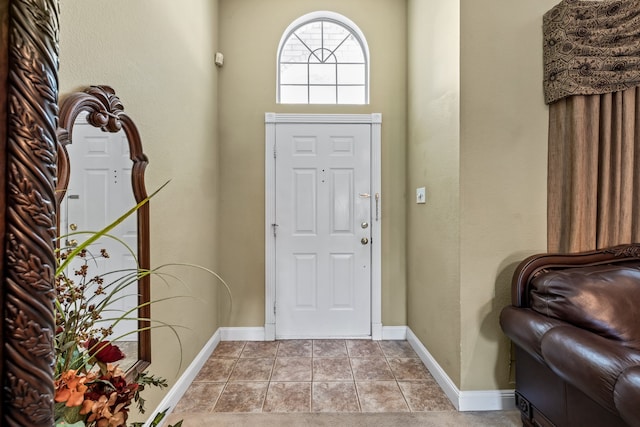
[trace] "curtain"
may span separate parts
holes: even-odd
[[[634,87],[627,90],[599,95],[576,95],[559,100],[550,105],[549,118],[548,209],[548,250],[552,252],[574,252],[590,250],[625,243],[640,242],[640,88]]]
[[[613,0],[591,1],[564,0],[544,15],[544,78],[545,102],[549,104],[548,219],[548,251],[553,252],[577,252],[625,243],[640,242],[640,0]]]

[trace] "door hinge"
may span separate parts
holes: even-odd
[[[274,160],[277,156],[277,152],[274,146],[273,154]]]
[[[271,225],[273,229],[273,234],[275,238],[276,236],[277,227],[279,226],[279,225],[275,223],[272,223]]]

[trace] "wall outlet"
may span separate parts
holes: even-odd
[[[426,203],[426,196],[425,187],[421,187],[416,189],[416,203],[418,204],[422,204]]]

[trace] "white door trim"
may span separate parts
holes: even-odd
[[[285,114],[269,112],[265,114],[265,293],[265,340],[275,340],[276,262],[274,229],[275,219],[275,156],[276,124],[281,123],[317,123],[330,124],[334,123],[371,124],[371,178],[372,198],[377,194],[381,196],[381,127],[382,117],[381,113],[365,114]],[[380,196],[377,205],[374,200],[372,212],[371,234],[372,238],[371,252],[371,331],[373,340],[382,340],[381,249],[382,197]]]

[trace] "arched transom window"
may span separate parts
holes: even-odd
[[[298,19],[289,26],[283,35],[278,51],[278,75],[277,102],[295,104],[369,104],[369,51],[364,36],[355,24],[342,15],[330,12],[314,12]]]

